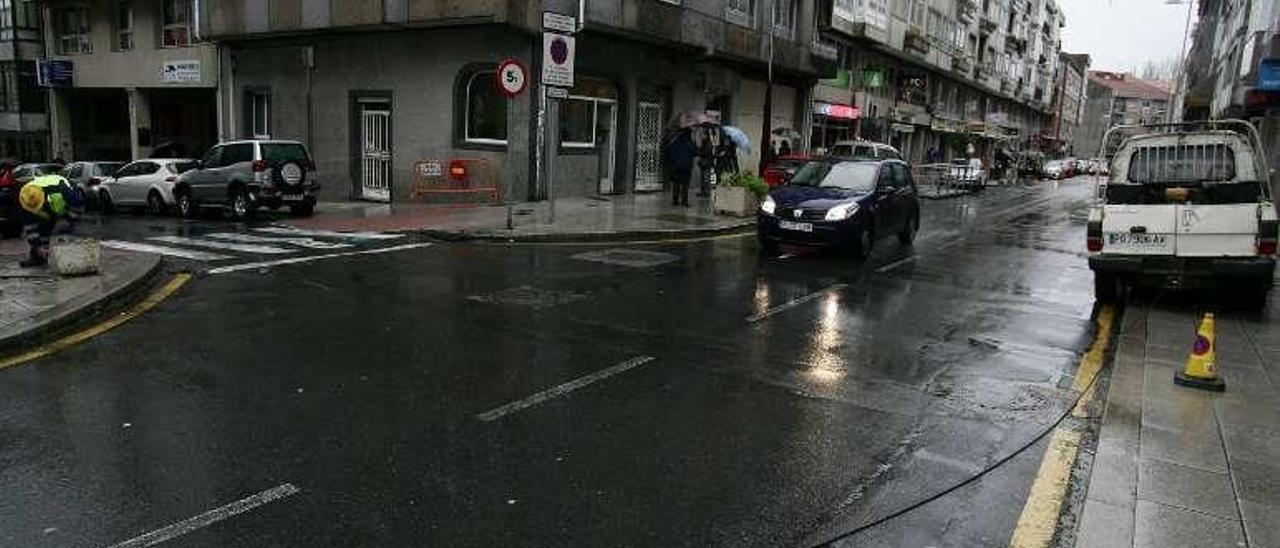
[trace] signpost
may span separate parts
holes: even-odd
[[[550,12],[543,12],[543,49],[541,83],[542,101],[545,105],[542,125],[545,160],[544,164],[547,196],[549,207],[549,222],[554,223],[556,212],[555,186],[556,160],[559,153],[559,101],[568,98],[568,89],[574,86],[575,39],[573,35],[578,29],[578,19],[572,16]]]
[[[67,60],[37,60],[37,82],[39,87],[52,88],[70,88],[73,84],[73,75],[74,71],[72,62]]]

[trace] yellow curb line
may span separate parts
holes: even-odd
[[[1009,548],[1048,548],[1052,543],[1084,434],[1072,424],[1064,423],[1055,428],[1022,512],[1009,543]],[[1073,390],[1083,393],[1070,415],[1078,419],[1086,417],[1085,408],[1096,394],[1094,382],[1103,365],[1112,334],[1115,309],[1109,305],[1101,309],[1097,318],[1097,336],[1087,353],[1083,356],[1073,384]]]
[[[179,273],[145,299],[124,312],[96,325],[21,354],[0,360],[0,370],[16,366],[47,356],[74,346],[117,327],[148,311],[180,289],[193,277],[190,273]]]

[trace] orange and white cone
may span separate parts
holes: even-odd
[[[1219,376],[1216,364],[1216,325],[1214,313],[1206,313],[1200,324],[1192,351],[1186,362],[1184,370],[1175,374],[1175,384],[1188,387],[1220,392],[1225,390],[1225,383]]]

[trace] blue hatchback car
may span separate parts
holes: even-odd
[[[919,226],[919,198],[908,165],[900,160],[885,159],[864,161],[828,159],[811,162],[798,171],[787,185],[776,188],[764,200],[757,214],[758,239],[765,250],[773,251],[781,244],[832,247],[848,250],[861,259],[869,256],[877,239],[896,235],[903,245],[911,245]]]

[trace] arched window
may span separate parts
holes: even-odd
[[[471,143],[493,145],[507,145],[507,112],[509,100],[498,91],[492,70],[472,73],[464,86],[463,103],[465,107],[463,126],[463,137],[466,142]]]

